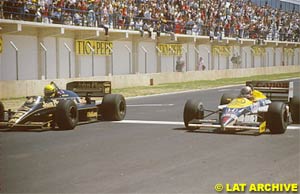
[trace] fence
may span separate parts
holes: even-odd
[[[261,41],[250,39],[227,38],[210,40],[208,36],[202,36],[166,33],[157,34],[153,32],[149,38],[148,32],[143,33],[136,31],[109,29],[108,33],[102,28],[92,27],[88,28],[80,26],[64,26],[56,24],[45,24],[22,21],[0,20],[1,25],[0,52],[0,80],[30,80],[71,78],[116,75],[141,74],[181,71],[199,71],[233,69],[244,69],[262,67],[285,66],[300,65],[300,43],[281,41]]]

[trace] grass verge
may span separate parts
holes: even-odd
[[[221,86],[229,85],[242,84],[249,80],[277,80],[281,79],[300,78],[300,72],[294,72],[296,73],[276,74],[266,75],[254,76],[239,78],[231,78],[211,80],[205,80],[193,81],[177,83],[170,83],[162,84],[151,86],[145,86],[133,87],[117,89],[113,89],[111,93],[118,93],[123,95],[126,97],[142,96],[154,94],[168,93],[171,92],[191,90],[199,89],[203,89]],[[14,110],[20,106],[24,102],[25,98],[24,96],[23,98],[1,99],[6,109],[10,108]]]
[[[151,86],[144,86],[125,88],[117,89],[113,89],[112,93],[119,93],[125,96],[125,97],[142,96],[147,95],[164,93],[189,90],[202,89],[215,87],[228,85],[241,84],[245,83],[246,81],[253,80],[267,80],[265,81],[274,80],[294,78],[300,78],[300,72],[295,72],[297,73],[278,74],[264,75],[254,76],[239,78],[231,78],[211,80],[205,80],[193,81],[177,83],[172,83],[162,84]]]

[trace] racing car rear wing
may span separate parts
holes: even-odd
[[[293,95],[293,82],[287,81],[248,81],[247,80],[246,85],[250,86],[250,84],[253,88],[254,89],[259,91],[263,93],[272,101],[276,101],[289,102],[289,100]]]
[[[110,94],[111,92],[111,82],[109,81],[76,81],[68,83],[67,82],[66,89],[72,91],[76,93],[81,97],[88,97],[86,96],[93,97],[102,97],[106,94]]]

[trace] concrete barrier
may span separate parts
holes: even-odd
[[[101,76],[81,78],[62,79],[46,80],[29,80],[7,81],[0,81],[0,99],[7,98],[15,98],[33,95],[43,95],[43,87],[51,81],[53,81],[60,87],[64,89],[67,83],[73,81],[85,80],[112,81],[112,88],[119,88],[139,86],[146,86],[150,85],[150,80],[152,79],[154,85],[158,84],[169,83],[176,83],[189,81],[202,80],[214,80],[224,78],[235,78],[251,76],[258,75],[267,75],[274,74],[287,73],[300,72],[300,66],[287,66],[265,67],[256,68],[238,69],[220,70],[200,71],[178,72],[155,73],[153,74],[137,74],[125,75],[105,76]]]
[[[159,37],[155,36],[150,38],[147,36],[141,37],[140,32],[133,30],[109,29],[109,36],[105,36],[103,28],[40,23],[16,20],[0,19],[1,32],[0,33],[2,52],[0,52],[0,80],[41,80],[45,77],[49,79],[63,79],[71,77],[106,76],[111,74],[116,75],[125,75],[141,73],[151,73],[174,72],[176,68],[176,62],[184,63],[184,68],[190,71],[196,71],[199,67],[199,62],[201,57],[206,70],[215,70],[280,66],[284,64],[287,66],[300,65],[300,42],[275,41],[267,40],[263,43],[259,44],[255,39],[240,39],[225,37],[220,41],[218,40],[210,41],[208,36],[204,36],[181,34],[175,34],[171,36],[165,33],[161,33]],[[92,55],[91,49],[85,49],[85,52],[78,47],[83,48],[83,44],[87,48],[88,43],[97,45],[96,54]],[[17,31],[14,31],[17,25]],[[112,45],[107,48],[106,45]]]

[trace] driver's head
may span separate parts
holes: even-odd
[[[44,89],[44,96],[47,97],[54,97],[56,92],[56,89],[54,85],[50,84],[49,84],[45,86]]]
[[[241,97],[250,98],[252,97],[252,91],[251,87],[247,86],[245,86],[241,89],[240,94]]]

